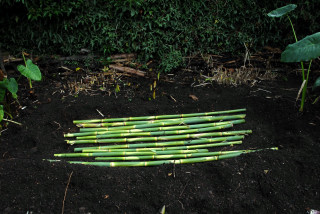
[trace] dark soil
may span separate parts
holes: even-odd
[[[305,213],[308,208],[320,210],[320,118],[319,103],[314,105],[308,102],[304,113],[300,115],[295,99],[301,83],[301,78],[292,73],[272,81],[261,81],[252,87],[246,85],[237,87],[212,84],[204,86],[192,87],[195,78],[200,75],[196,72],[177,72],[173,75],[160,77],[168,80],[158,82],[155,100],[151,99],[150,85],[154,80],[146,78],[130,77],[124,79],[131,85],[122,88],[116,95],[112,92],[83,90],[77,95],[69,94],[68,88],[63,87],[69,77],[60,77],[53,68],[42,68],[45,77],[43,82],[34,83],[35,93],[31,96],[26,88],[20,87],[19,100],[23,108],[19,110],[19,114],[14,120],[24,124],[20,126],[12,124],[1,134],[0,153],[0,213],[61,213],[64,201],[64,213],[157,213],[162,206],[166,205],[166,213]],[[79,165],[71,165],[65,162],[51,163],[42,159],[54,159],[54,153],[72,152],[74,147],[66,144],[63,133],[78,131],[72,122],[76,119],[102,118],[97,109],[107,117],[120,117],[204,112],[233,109],[247,108],[246,123],[237,126],[238,129],[252,129],[253,133],[244,139],[243,144],[228,148],[219,148],[215,150],[236,149],[255,149],[279,146],[279,151],[266,151],[247,154],[236,158],[213,162],[181,165],[164,165],[155,167],[109,168]],[[188,95],[195,95],[199,100],[194,100]],[[69,176],[72,172],[70,182],[67,188]]]

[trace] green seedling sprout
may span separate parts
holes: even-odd
[[[312,60],[320,56],[320,32],[306,37],[302,40],[298,41],[293,25],[288,13],[295,9],[298,6],[294,4],[290,4],[288,5],[274,10],[267,14],[270,17],[281,17],[286,15],[291,25],[295,40],[295,43],[288,45],[284,52],[282,53],[281,58],[281,62],[300,62],[302,70],[302,81],[303,79],[302,88],[302,95],[300,107],[299,111],[302,112],[303,110],[306,97],[307,87]],[[305,76],[305,71],[303,61],[309,61],[309,66],[307,72],[307,76]]]
[[[161,214],[165,214],[165,204],[161,209],[159,213]]]
[[[17,68],[23,76],[27,77],[29,81],[29,85],[31,90],[32,88],[32,84],[31,80],[37,81],[41,81],[42,77],[39,67],[37,65],[33,64],[33,63],[29,58],[26,62],[26,60],[23,52],[22,55],[25,63],[25,67],[24,65],[18,65]]]

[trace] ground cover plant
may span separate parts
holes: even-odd
[[[167,72],[177,67],[178,63],[183,63],[183,57],[200,53],[229,53],[238,54],[243,52],[245,46],[252,50],[258,50],[272,42],[276,46],[283,47],[291,41],[286,35],[290,27],[282,22],[275,25],[272,20],[266,18],[266,13],[284,4],[281,0],[271,2],[266,0],[257,2],[249,0],[241,1],[228,0],[224,1],[181,1],[131,0],[119,1],[115,0],[75,1],[63,1],[17,0],[13,1],[5,0],[0,2],[1,25],[12,26],[8,29],[1,27],[0,32],[3,36],[0,45],[0,49],[21,51],[21,47],[32,50],[36,53],[68,55],[79,54],[83,48],[95,53],[107,55],[118,53],[137,53],[140,61],[159,60],[161,70]],[[320,16],[314,9],[319,7],[319,1],[315,0],[304,1],[296,0],[299,7],[292,19],[299,27],[300,36],[305,36],[314,33],[319,27],[318,20]],[[24,35],[23,39],[18,35]],[[311,23],[305,26],[304,23]]]

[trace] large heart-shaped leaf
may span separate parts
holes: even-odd
[[[313,91],[317,88],[320,87],[320,77],[318,77],[315,82],[312,88],[312,92]]]
[[[288,5],[287,5],[283,7],[278,8],[274,10],[267,14],[270,17],[280,17],[290,12],[296,8],[298,6],[294,4],[290,4]]]
[[[281,55],[281,61],[284,62],[294,62],[309,61],[316,58],[320,56],[320,32],[310,35],[299,41],[295,43],[288,45],[285,50]]]
[[[33,64],[31,60],[29,58],[26,63],[26,66],[21,65],[17,66],[17,68],[21,73],[23,75],[26,77],[36,81],[40,81],[42,78],[42,76],[39,67],[37,65]]]
[[[0,105],[0,121],[2,121],[4,116],[4,114],[3,105]]]

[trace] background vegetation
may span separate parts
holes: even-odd
[[[60,0],[0,0],[0,32],[1,36],[0,47],[12,53],[17,53],[24,49],[40,54],[61,54],[66,55],[77,54],[81,48],[86,48],[96,53],[108,55],[115,53],[126,53],[137,52],[141,61],[147,61],[154,58],[176,62],[181,62],[181,57],[197,53],[231,53],[236,54],[245,50],[244,44],[252,50],[260,49],[266,45],[283,47],[294,40],[291,34],[291,30],[285,19],[281,21],[270,19],[266,14],[272,10],[293,2],[299,6],[292,14],[292,19],[295,25],[297,33],[302,38],[306,35],[313,33],[320,29],[320,15],[318,11],[320,0],[302,0],[288,1],[276,0],[272,1],[268,0],[174,0],[170,1],[162,0]]]

